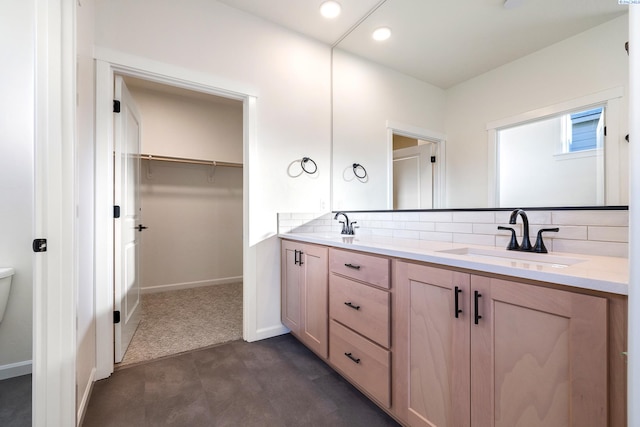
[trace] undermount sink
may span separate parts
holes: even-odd
[[[584,261],[583,259],[544,254],[529,252],[525,252],[502,250],[496,250],[477,248],[464,247],[455,249],[441,250],[436,252],[457,255],[461,255],[473,258],[513,261],[544,266],[548,266],[556,268],[564,268]]]

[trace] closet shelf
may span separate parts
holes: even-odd
[[[244,164],[240,163],[227,162],[199,159],[195,159],[175,157],[154,155],[146,154],[140,154],[140,158],[143,160],[149,160],[191,164],[206,165],[212,166],[231,167],[242,168]]]

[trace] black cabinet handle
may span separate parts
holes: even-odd
[[[454,293],[454,312],[455,318],[459,318],[459,314],[463,312],[462,311],[459,307],[459,294],[463,292],[462,291],[459,287],[455,286]]]
[[[474,291],[474,311],[475,309],[474,318],[474,322],[477,326],[479,324],[479,320],[483,318],[482,317],[479,313],[479,298],[483,296],[478,292],[480,291]]]
[[[346,267],[358,270],[361,268],[359,265],[354,265],[350,263],[345,263],[345,265]]]
[[[354,306],[352,302],[344,302],[345,305],[356,310],[359,310],[360,308],[360,306],[355,305]]]
[[[302,259],[302,255],[304,253],[300,250],[294,250],[294,264],[299,265],[303,265]]]
[[[346,357],[347,357],[357,364],[361,363],[359,358],[355,358],[352,354],[352,353],[348,352],[350,353],[344,353]]]

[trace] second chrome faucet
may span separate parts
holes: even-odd
[[[333,219],[336,219],[336,221],[341,214],[344,217],[345,221],[339,221],[342,225],[342,227],[341,234],[352,235],[356,234],[355,233],[354,226],[352,226],[358,222],[356,221],[350,223],[347,215],[343,212],[337,212]]]
[[[540,229],[537,234],[536,245],[532,247],[529,236],[529,222],[525,211],[521,209],[516,209],[511,212],[509,224],[516,224],[518,215],[522,217],[523,227],[523,235],[522,244],[518,244],[515,229],[508,227],[499,226],[498,229],[503,230],[511,230],[511,239],[507,247],[508,250],[532,251],[539,253],[546,253],[548,252],[544,244],[542,237],[542,232],[558,232],[560,228],[552,228]]]

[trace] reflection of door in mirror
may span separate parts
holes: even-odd
[[[433,209],[433,169],[431,159],[435,145],[431,142],[393,134],[393,209]]]
[[[499,207],[528,206],[595,206],[604,204],[604,110],[603,105],[557,115],[499,130],[498,135],[498,193]]]

